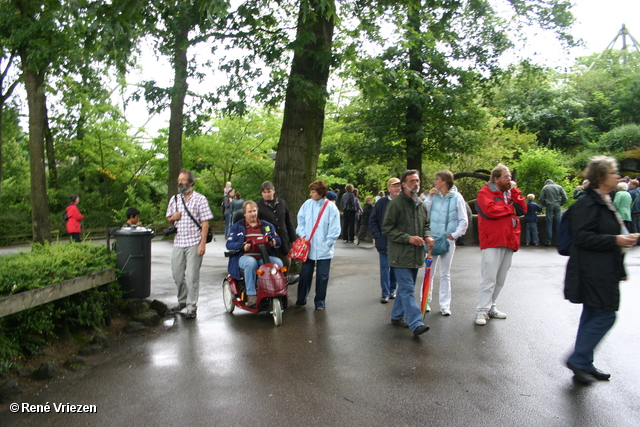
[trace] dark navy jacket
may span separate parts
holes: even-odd
[[[245,218],[237,222],[231,227],[229,236],[226,243],[227,250],[241,251],[229,258],[228,272],[234,279],[240,279],[241,275],[240,273],[239,262],[240,257],[244,254],[243,247],[245,240]],[[268,236],[276,241],[276,248],[280,246],[281,240],[276,231],[275,227],[270,223],[264,220],[260,220],[262,231],[265,236]],[[276,256],[275,248],[268,248],[269,256]]]
[[[368,225],[369,225],[369,230],[375,241],[375,246],[379,253],[387,254],[387,237],[382,234],[382,224],[383,224],[387,206],[390,201],[389,197],[385,196],[377,201],[371,212]]]

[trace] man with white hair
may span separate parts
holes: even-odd
[[[557,230],[560,225],[561,217],[561,208],[567,201],[567,196],[563,187],[557,184],[555,184],[553,180],[547,179],[544,186],[541,191],[539,199],[541,205],[546,209],[546,241],[545,246],[551,246],[553,234],[553,229]]]

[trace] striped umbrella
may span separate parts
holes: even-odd
[[[431,268],[433,260],[431,256],[431,250],[430,248],[425,259],[425,271],[424,278],[422,286],[421,295],[421,304],[422,318],[424,319],[426,315],[427,311],[428,301],[430,288],[431,276]]]

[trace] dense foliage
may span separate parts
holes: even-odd
[[[95,288],[46,304],[16,313],[0,319],[0,374],[6,372],[15,362],[18,357],[38,353],[42,345],[62,332],[68,332],[83,328],[95,329],[100,327],[109,313],[109,299],[119,297],[119,287],[111,286],[108,291],[102,288]],[[30,252],[7,256],[0,259],[0,296],[6,296],[41,287],[111,268],[115,265],[115,254],[108,252],[106,246],[98,246],[86,243],[63,245],[52,245],[48,244],[34,244]]]

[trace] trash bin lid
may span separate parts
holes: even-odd
[[[133,227],[126,227],[118,229],[112,230],[111,234],[115,236],[134,236],[153,235],[154,231],[150,228],[131,226]]]

